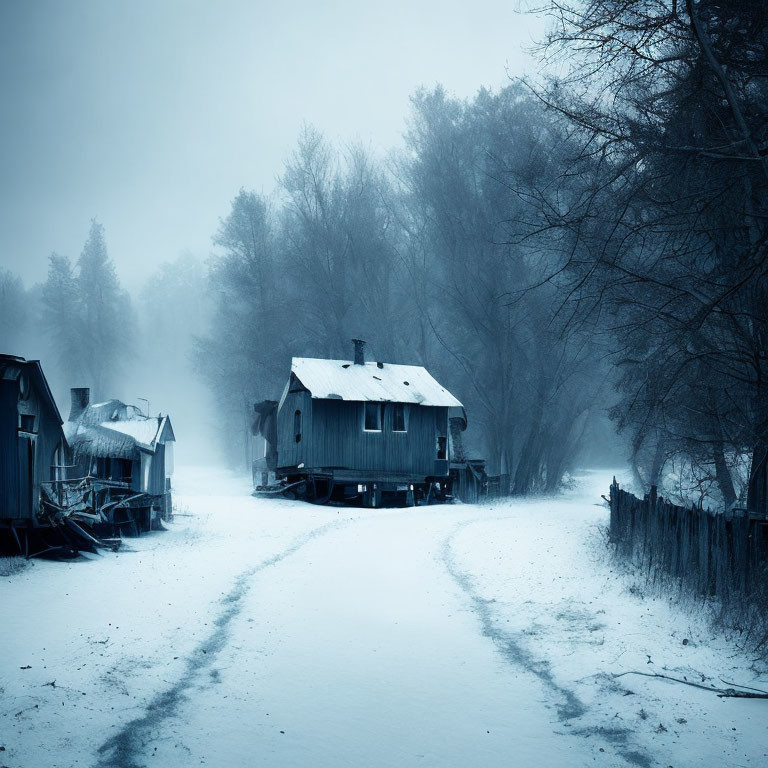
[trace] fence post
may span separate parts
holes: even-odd
[[[638,560],[649,581],[655,580],[665,572],[679,579],[679,585],[693,591],[721,598],[723,605],[738,603],[763,586],[757,580],[763,578],[763,541],[757,534],[757,527],[747,513],[735,513],[729,515],[712,513],[701,506],[679,507],[659,496],[655,485],[642,500],[620,488],[614,476],[610,489],[610,540],[625,557]]]

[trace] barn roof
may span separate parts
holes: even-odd
[[[411,403],[428,406],[462,407],[461,402],[436,381],[423,366],[370,362],[359,365],[349,361],[308,358],[293,358],[291,371],[315,399],[338,399],[352,401],[365,401]]]

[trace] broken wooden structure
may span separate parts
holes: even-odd
[[[451,449],[456,443],[449,431],[449,417],[458,418],[466,428],[466,417],[462,404],[421,366],[365,361],[363,341],[354,339],[355,352],[353,361],[293,357],[290,375],[279,403],[270,400],[256,405],[255,433],[264,441],[264,457],[253,462],[258,494],[275,494],[322,503],[337,501],[376,507],[386,504],[410,505],[450,499],[452,481],[472,492],[472,501],[481,494],[483,470],[479,461],[470,467],[462,455],[452,460]]]
[[[119,533],[138,534],[161,526],[160,521],[170,519],[172,512],[171,477],[173,470],[173,446],[175,439],[169,416],[147,416],[138,408],[115,399],[95,404],[90,404],[90,393],[88,388],[72,388],[71,393],[71,410],[64,429],[70,447],[73,464],[67,486],[77,488],[88,497],[90,509],[100,517],[94,523],[96,530],[112,534]]]

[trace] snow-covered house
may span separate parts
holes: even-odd
[[[276,476],[290,483],[304,481],[308,497],[347,499],[361,498],[363,503],[378,506],[384,494],[396,496],[404,503],[413,503],[415,496],[433,493],[444,494],[450,477],[449,412],[463,413],[463,405],[421,366],[364,361],[364,343],[356,339],[354,361],[293,357],[290,376],[277,408],[277,438]]]
[[[39,525],[41,484],[61,479],[65,460],[66,445],[61,417],[39,362],[11,355],[0,354],[0,529],[11,536],[18,545],[27,541],[29,530]]]
[[[69,476],[94,478],[114,489],[123,489],[137,497],[136,506],[150,512],[149,524],[154,513],[166,518],[171,512],[171,477],[173,470],[173,446],[175,438],[169,416],[150,416],[143,414],[139,408],[114,399],[91,405],[89,388],[72,388],[71,393],[71,410],[64,429],[71,450],[74,467]]]

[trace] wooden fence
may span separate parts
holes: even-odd
[[[695,507],[688,508],[675,505],[657,496],[655,487],[643,500],[619,488],[614,478],[610,491],[610,539],[619,554],[644,568],[648,579],[654,581],[664,574],[675,577],[681,586],[694,593],[718,597],[724,606],[738,606],[740,611],[751,602],[765,612],[768,593],[768,518],[749,514],[745,509],[729,513],[715,512]]]

